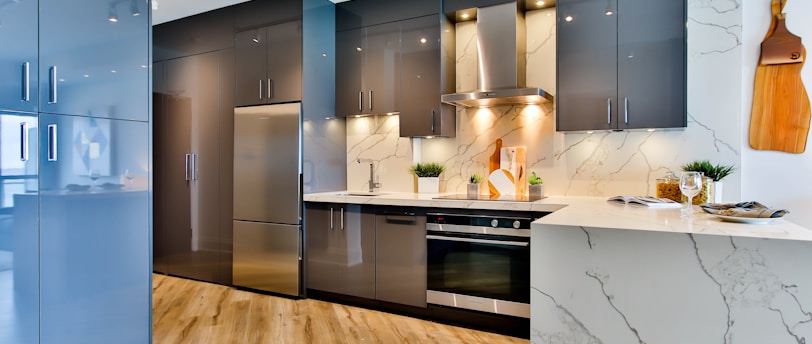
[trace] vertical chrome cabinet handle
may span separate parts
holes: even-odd
[[[358,102],[359,106],[359,111],[363,111],[363,91],[359,91],[359,98]]]
[[[192,180],[198,180],[198,163],[197,154],[193,153],[192,155],[191,153],[192,161],[191,165],[192,167],[192,171],[191,176],[192,174]]]
[[[629,112],[628,108],[629,106],[628,97],[624,97],[624,123],[627,124],[628,124],[629,118]]]
[[[373,108],[373,91],[371,90],[369,90],[369,110],[372,110]]]
[[[341,225],[340,229],[343,230],[345,229],[344,218],[344,208],[340,208],[340,225]]]
[[[436,113],[434,109],[432,109],[431,115],[431,132],[434,133],[435,133],[436,114]]]
[[[272,83],[272,79],[268,78],[267,81],[268,85],[267,86],[267,98],[270,99],[273,97]]]
[[[190,158],[191,154],[185,154],[185,180],[188,181],[191,179],[190,174],[190,168],[189,164],[190,162]]]
[[[259,82],[259,98],[260,100],[263,99],[263,80],[260,79]]]
[[[49,100],[48,104],[56,104],[58,100],[57,91],[57,66],[51,66],[49,70],[50,78]]]
[[[25,122],[21,122],[20,125],[21,134],[21,138],[20,161],[28,161],[29,157],[28,144],[28,124]]]
[[[330,230],[333,230],[335,228],[334,223],[334,216],[333,214],[334,210],[331,206],[330,211]]]
[[[26,62],[22,64],[22,91],[21,100],[25,102],[30,102],[30,63]]]
[[[607,98],[607,124],[611,124],[611,117],[612,109],[611,102],[611,98]]]
[[[57,124],[51,124],[47,126],[48,134],[48,143],[47,160],[54,162],[58,160],[57,147],[57,139],[58,141],[57,132]]]

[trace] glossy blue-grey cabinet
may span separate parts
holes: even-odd
[[[0,60],[0,109],[18,111],[33,112],[37,111],[38,99],[38,43],[37,39],[38,7],[38,0],[21,0],[17,1],[8,1],[0,5],[0,40]]]
[[[149,112],[149,95],[144,91],[149,89],[149,2],[144,0],[122,1],[94,0],[39,0],[39,91],[40,111],[49,113],[147,121]]]
[[[235,37],[236,43],[236,106],[242,106],[282,103],[302,100],[302,20],[284,23],[237,33]]]
[[[41,114],[39,120],[39,205],[40,343],[149,343],[151,323],[150,205],[148,176],[149,168],[149,122],[102,119],[90,117]],[[36,201],[33,209],[25,209],[27,213],[36,214]]]
[[[37,114],[31,114],[0,111],[0,315],[0,343],[37,343],[39,334],[39,247],[37,194],[38,188],[38,153],[37,149],[38,135]]]
[[[606,2],[590,1],[560,0],[557,4],[557,131],[646,129],[651,128],[677,128],[686,126],[686,54],[685,45],[686,1],[662,0],[610,0]]]

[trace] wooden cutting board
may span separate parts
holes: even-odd
[[[801,72],[804,62],[772,64],[769,59],[765,59],[766,53],[762,51],[756,70],[754,88],[753,104],[750,123],[749,141],[752,148],[758,150],[772,150],[793,153],[804,153],[810,125],[810,104],[808,95],[801,79]],[[786,34],[793,35],[780,26],[777,34],[776,28],[783,17],[780,12],[785,4],[785,0],[773,0],[772,5],[773,20],[764,41],[769,41],[774,34],[785,38]],[[802,44],[799,48],[802,53],[801,61],[805,60],[806,52]],[[762,43],[762,50],[766,44]]]

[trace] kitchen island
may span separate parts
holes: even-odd
[[[679,209],[652,209],[606,203],[605,198],[569,198],[569,205],[533,223],[531,243],[531,339],[533,343],[803,343],[812,338],[812,274],[807,266],[812,260],[812,231],[781,219],[765,224],[744,224],[723,222],[717,217],[696,210],[694,219],[681,218]]]

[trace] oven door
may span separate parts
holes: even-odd
[[[427,261],[428,265],[427,284],[427,303],[529,318],[530,284],[530,237],[523,237],[449,232],[427,231]]]

